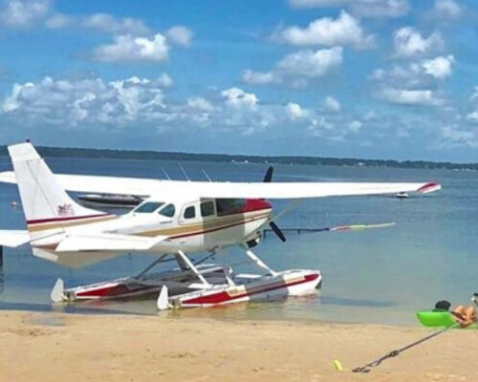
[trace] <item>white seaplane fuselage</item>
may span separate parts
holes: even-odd
[[[266,201],[261,199],[252,199],[236,200],[236,208],[221,212],[217,211],[221,200],[209,199],[195,200],[178,196],[168,198],[151,197],[134,210],[124,215],[100,214],[79,217],[65,216],[49,219],[27,221],[28,230],[36,235],[31,244],[34,248],[52,250],[69,235],[83,235],[100,233],[126,235],[151,238],[162,237],[167,237],[148,249],[148,253],[204,252],[248,242],[258,238],[261,228],[270,221],[272,209],[271,205]],[[166,206],[173,206],[173,211],[169,207],[169,217],[161,213]],[[145,212],[143,206],[152,205],[153,209]],[[153,204],[160,205],[156,210]]]

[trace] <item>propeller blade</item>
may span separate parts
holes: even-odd
[[[272,230],[282,242],[286,242],[286,238],[283,233],[277,225],[272,221],[270,221],[269,224]]]
[[[263,180],[264,183],[268,183],[272,181],[273,169],[273,168],[271,165],[267,170]]]

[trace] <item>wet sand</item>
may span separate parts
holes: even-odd
[[[478,367],[475,362],[478,351],[478,330],[451,330],[392,359],[387,360],[368,374],[356,374],[349,371],[432,332],[423,328],[349,324],[265,321],[229,321],[198,318],[166,318],[162,316],[94,315],[70,315],[58,313],[0,312],[0,381],[30,382],[123,381],[248,381],[437,381],[478,381]],[[339,372],[333,366],[333,359],[340,359],[345,371]]]

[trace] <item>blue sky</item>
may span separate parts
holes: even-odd
[[[123,0],[108,1],[0,0],[0,144],[8,144],[29,138],[38,145],[277,155],[290,155],[466,161],[478,162],[478,6],[472,0],[313,0],[169,1],[145,0],[138,2]]]

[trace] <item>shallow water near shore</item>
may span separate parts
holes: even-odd
[[[318,295],[279,302],[241,304],[209,309],[198,309],[157,313],[154,298],[127,302],[93,302],[70,305],[52,305],[49,301],[49,293],[57,277],[62,277],[67,286],[74,286],[137,273],[155,258],[151,256],[128,255],[79,270],[70,270],[33,257],[28,246],[17,249],[4,248],[4,263],[0,278],[0,310],[48,310],[91,313],[126,313],[181,317],[208,317],[222,319],[265,319],[337,321],[416,325],[414,314],[417,310],[432,308],[436,300],[447,299],[453,304],[466,303],[476,288],[478,264],[478,173],[465,171],[392,169],[380,168],[276,165],[274,176],[275,181],[436,181],[442,184],[443,190],[438,193],[401,200],[391,197],[364,197],[328,198],[305,201],[277,222],[283,228],[319,228],[338,225],[396,223],[394,227],[350,232],[333,232],[305,234],[287,234],[287,242],[283,243],[269,234],[254,251],[273,268],[279,270],[293,268],[320,269],[323,274],[322,289]],[[163,167],[173,179],[185,179],[176,161],[127,161],[123,160],[46,158],[54,172],[164,178]],[[183,162],[183,166],[192,180],[204,180],[203,168],[214,181],[261,181],[268,165],[223,163]],[[24,229],[24,220],[21,208],[12,208],[9,203],[20,200],[16,186],[0,185],[0,228]],[[232,249],[230,256],[233,262],[241,262],[246,259],[239,249]],[[0,158],[1,170],[9,169],[7,158]],[[238,271],[255,271],[248,264],[236,267]],[[277,212],[286,206],[287,202],[274,203]]]

